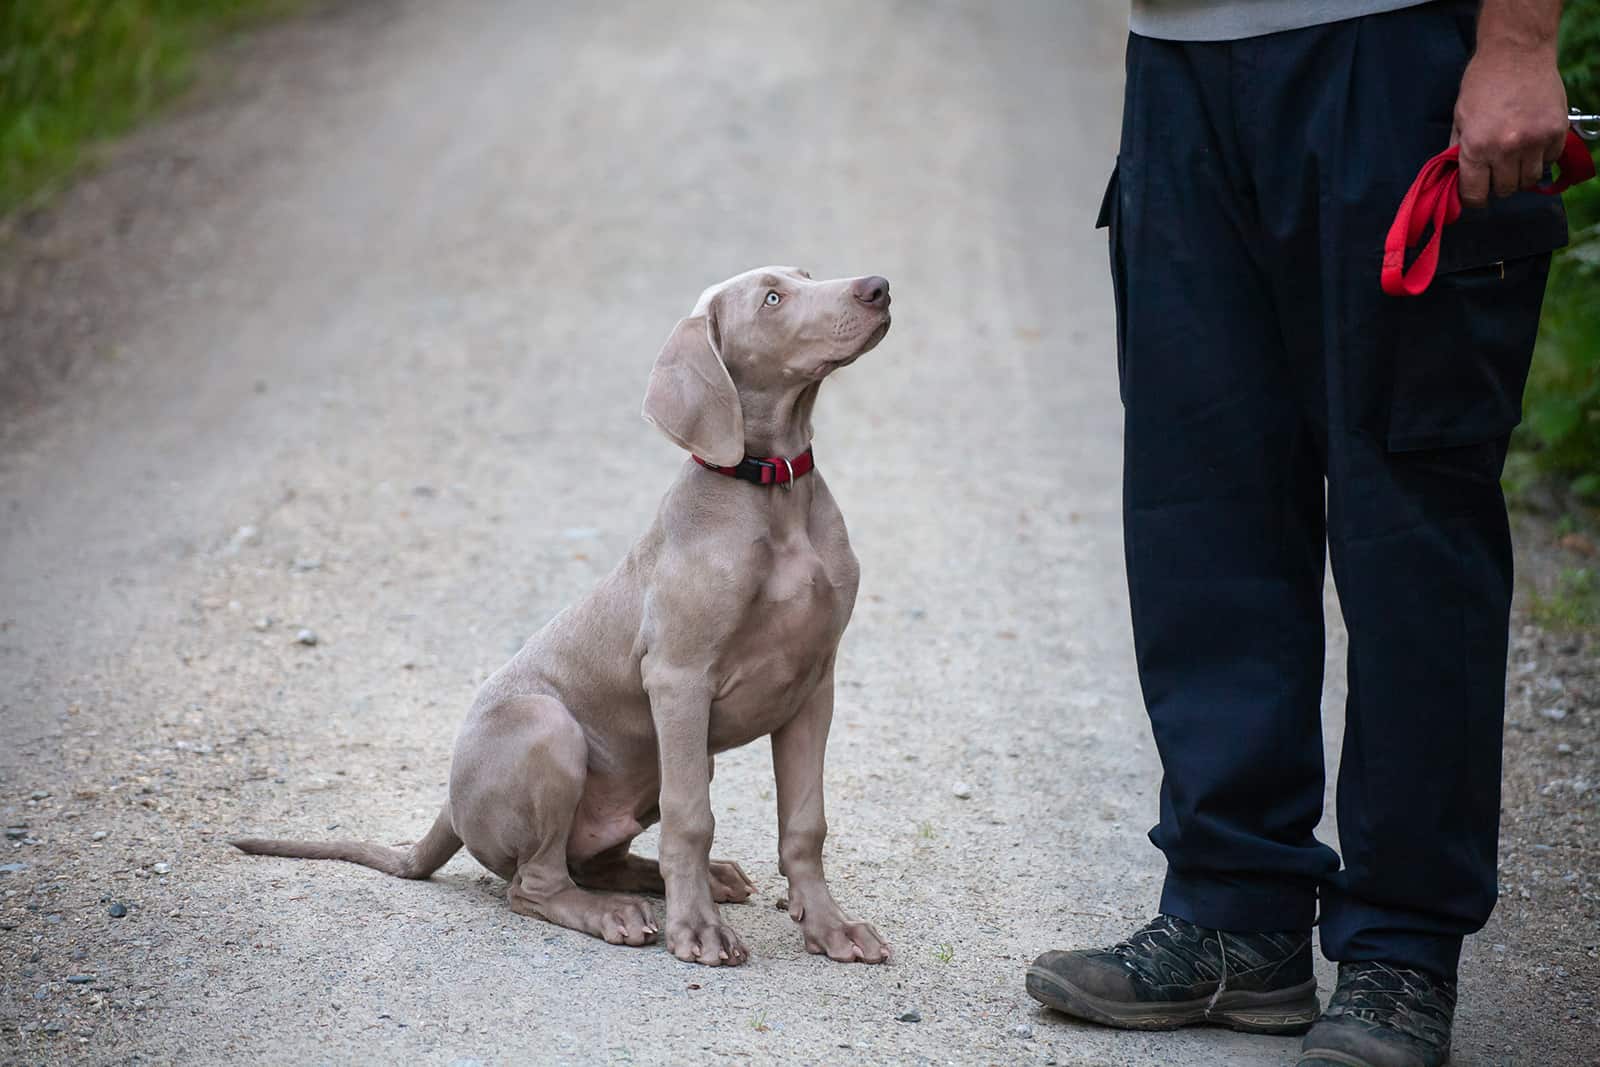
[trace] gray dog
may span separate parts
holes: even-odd
[[[802,270],[771,267],[748,272],[705,291],[660,352],[647,385],[643,416],[692,455],[667,493],[652,525],[616,569],[583,600],[552,619],[482,686],[455,742],[447,801],[429,832],[409,850],[356,842],[233,841],[245,853],[354,861],[403,878],[426,879],[463,846],[484,866],[507,880],[511,908],[622,945],[654,942],[659,930],[650,905],[634,893],[666,893],[666,945],[679,959],[712,965],[744,963],[749,952],[717,906],[747,899],[755,887],[736,863],[710,860],[714,823],[709,794],[713,755],[770,734],[776,782],[780,869],[789,881],[788,906],[809,950],[842,962],[884,962],[890,947],[870,924],[847,918],[823,878],[824,750],[832,716],[836,649],[853,607],[860,574],[839,509],[820,475],[810,470],[811,413],[823,378],[876,346],[889,329],[889,285],[880,276],[815,282]],[[660,818],[660,863],[630,854],[631,841]]]

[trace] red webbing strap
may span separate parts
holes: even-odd
[[[1459,146],[1452,146],[1429,160],[1422,168],[1401,203],[1386,238],[1380,280],[1383,291],[1390,296],[1417,296],[1428,288],[1436,274],[1443,227],[1458,220],[1462,209],[1459,193]],[[1557,161],[1557,178],[1534,187],[1539,191],[1553,196],[1573,185],[1595,177],[1596,167],[1583,140],[1570,129],[1561,155]],[[1405,261],[1408,250],[1415,246],[1430,223],[1433,231],[1408,268]]]

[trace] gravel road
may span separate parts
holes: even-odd
[[[1153,912],[1162,865],[1146,841],[1159,773],[1132,671],[1119,533],[1120,423],[1103,237],[1090,228],[1117,139],[1123,9],[1116,3],[541,4],[340,3],[233,45],[187,105],[123,145],[47,214],[18,222],[0,281],[0,340],[19,369],[0,446],[0,815],[0,1058],[7,1062],[823,1063],[1291,1064],[1298,1043],[1219,1032],[1124,1035],[1045,1016],[1023,995],[1022,968],[1043,948],[1114,940]],[[451,738],[475,686],[542,622],[593,584],[643,528],[681,457],[636,414],[652,356],[704,284],[767,261],[892,279],[897,322],[883,346],[827,386],[818,409],[817,449],[863,562],[861,600],[843,644],[829,769],[830,867],[838,897],[896,944],[892,967],[846,967],[807,954],[780,910],[770,763],[763,743],[717,760],[718,854],[741,861],[762,891],[729,912],[756,957],[740,970],[695,969],[656,947],[629,951],[511,914],[498,883],[462,853],[429,883],[405,883],[353,866],[245,858],[223,844],[237,831],[407,841],[425,830],[442,797]],[[1595,1001],[1563,1005],[1537,940],[1517,941],[1469,952],[1457,1064],[1582,1063],[1595,1032]],[[1594,930],[1569,965],[1593,990]],[[37,383],[50,362],[72,363],[70,390]],[[1329,677],[1328,734],[1338,737],[1341,679]]]

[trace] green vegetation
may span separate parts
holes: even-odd
[[[1524,403],[1525,420],[1514,441],[1524,456],[1511,466],[1508,484],[1514,495],[1535,473],[1554,477],[1567,484],[1578,501],[1600,504],[1600,181],[1591,181],[1565,194],[1572,240],[1569,247],[1556,255],[1552,268],[1536,352]],[[1600,0],[1569,0],[1562,21],[1561,64],[1572,103],[1591,112],[1600,110]]]
[[[182,89],[192,76],[198,50],[219,34],[248,20],[296,7],[296,0],[11,0],[0,3],[0,216],[41,196],[67,176],[93,142],[120,133]]]
[[[1555,589],[1547,594],[1534,590],[1530,593],[1529,614],[1537,624],[1549,629],[1574,630],[1600,626],[1600,574],[1592,568],[1565,569],[1558,576]]]

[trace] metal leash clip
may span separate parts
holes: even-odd
[[[1573,130],[1582,138],[1587,141],[1595,141],[1600,140],[1600,114],[1583,113],[1579,108],[1569,108],[1569,122]]]

